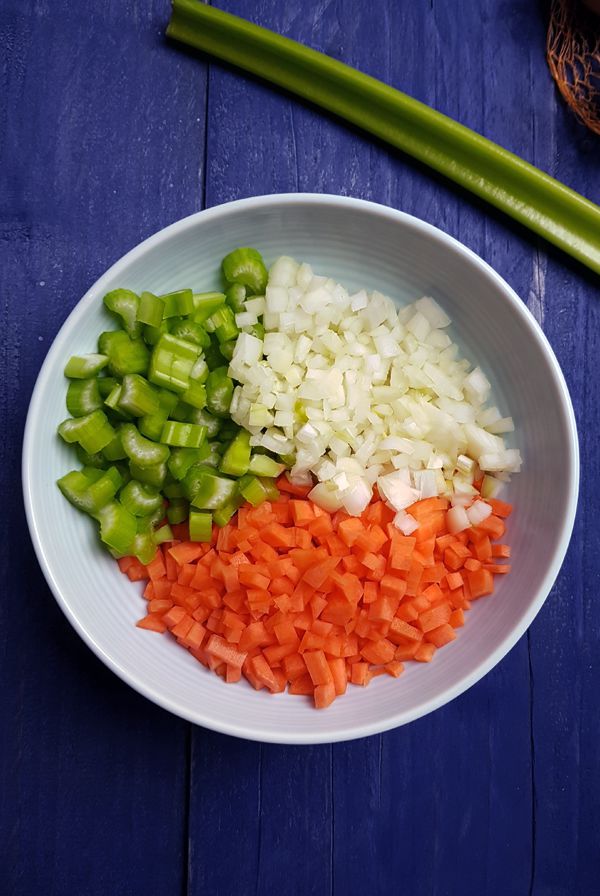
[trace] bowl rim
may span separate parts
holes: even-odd
[[[22,483],[26,518],[36,557],[48,585],[61,609],[77,633],[100,660],[127,684],[156,704],[185,720],[221,733],[254,741],[302,745],[346,741],[384,732],[418,719],[441,707],[463,693],[482,678],[508,653],[529,627],[548,596],[562,565],[572,534],[577,507],[579,483],[579,449],[576,420],[566,381],[549,342],[538,323],[519,296],[495,270],[472,250],[437,227],[405,212],[368,200],[326,193],[278,193],[235,200],[193,213],[159,230],[132,248],[107,269],[90,287],[70,312],[52,342],[38,374],[30,400],[24,432],[22,455]],[[178,703],[177,699],[164,697],[113,658],[86,630],[63,596],[53,575],[51,561],[46,555],[41,531],[37,523],[35,501],[30,474],[35,423],[52,370],[61,354],[62,343],[106,283],[129,265],[162,243],[193,227],[198,220],[209,222],[240,211],[287,206],[324,205],[366,212],[408,227],[434,241],[451,249],[467,263],[475,267],[497,287],[541,350],[553,376],[568,434],[568,503],[564,511],[558,544],[542,582],[528,610],[505,637],[485,659],[456,682],[414,709],[398,711],[381,722],[359,723],[339,729],[335,727],[299,733],[260,731],[260,725],[241,724],[204,714],[201,707],[195,711]]]

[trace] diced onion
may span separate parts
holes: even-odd
[[[228,371],[237,381],[231,412],[233,419],[251,432],[251,444],[295,460],[290,475],[296,483],[316,483],[309,494],[312,500],[329,511],[343,509],[356,516],[369,504],[375,484],[383,500],[396,511],[395,524],[404,535],[414,532],[419,523],[405,510],[420,499],[442,495],[449,498],[448,531],[459,532],[482,521],[491,511],[472,483],[483,471],[482,497],[493,497],[521,464],[520,452],[506,445],[502,436],[514,429],[513,420],[488,403],[492,386],[483,371],[462,358],[446,332],[451,320],[433,297],[424,297],[400,309],[382,293],[362,289],[352,294],[332,279],[315,275],[310,265],[283,256],[272,265],[265,295],[247,300],[246,308],[235,317],[240,328],[250,328],[262,316],[264,341],[244,330],[238,337]]]

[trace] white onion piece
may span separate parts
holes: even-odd
[[[471,523],[464,507],[458,506],[452,506],[447,513],[447,527],[450,534],[456,534],[470,527]]]
[[[472,526],[477,526],[491,515],[492,509],[490,505],[480,500],[476,500],[467,510],[467,515]]]

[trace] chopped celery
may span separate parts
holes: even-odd
[[[228,475],[239,477],[247,473],[249,468],[251,455],[250,442],[250,433],[245,430],[240,430],[226,450],[221,460],[219,467],[220,471]]]
[[[254,454],[250,460],[248,471],[249,472],[260,477],[267,477],[276,478],[285,470],[285,465],[277,462],[271,458],[265,455]]]
[[[184,448],[200,448],[206,437],[206,429],[202,426],[195,424],[176,422],[168,420],[165,424],[161,436],[161,442],[167,445]]]
[[[123,424],[120,430],[120,434],[123,447],[130,460],[138,466],[143,468],[165,463],[169,456],[169,448],[163,444],[158,444],[142,436],[133,424]]]
[[[98,387],[98,381],[95,377],[88,379],[77,379],[70,382],[67,391],[66,405],[69,412],[73,417],[79,417],[84,416],[98,409],[102,408],[103,400]]]
[[[135,516],[139,517],[151,514],[162,507],[163,503],[162,495],[158,489],[147,484],[131,479],[122,489],[119,498],[124,507]]]
[[[108,357],[104,354],[88,354],[80,356],[72,356],[65,366],[64,373],[66,377],[74,379],[85,379],[96,376],[108,363]]]
[[[103,300],[106,308],[118,317],[122,322],[123,328],[131,338],[135,338],[139,336],[141,332],[141,328],[138,318],[138,314],[139,298],[137,294],[127,289],[115,289],[105,295]]]
[[[137,314],[137,319],[140,323],[153,328],[160,327],[164,316],[165,303],[164,299],[149,292],[141,292]]]
[[[191,511],[189,515],[189,532],[191,541],[202,542],[210,542],[212,535],[212,514],[207,512]]]
[[[230,253],[223,259],[222,266],[224,276],[228,283],[238,283],[247,287],[250,295],[263,295],[267,284],[268,273],[261,255],[257,250],[245,247],[236,249]]]
[[[137,417],[158,413],[160,406],[158,390],[154,387],[143,377],[138,374],[128,374],[123,377],[118,403],[119,409]]]
[[[194,309],[193,293],[191,289],[186,289],[166,294],[160,296],[164,303],[164,309],[163,316],[165,319],[190,315]]]
[[[223,366],[215,369],[211,371],[206,381],[207,407],[210,412],[216,416],[221,417],[228,417],[233,393],[233,382],[227,373],[227,368]]]

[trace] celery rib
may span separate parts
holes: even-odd
[[[562,249],[595,272],[600,274],[600,207],[522,159],[457,122],[399,91],[326,55],[232,15],[193,0],[172,0],[172,15],[167,30],[168,36],[215,56],[280,86],[349,121],[426,164],[501,210],[528,228]]]

